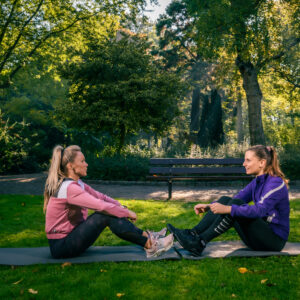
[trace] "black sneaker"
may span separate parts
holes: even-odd
[[[176,228],[170,224],[167,224],[167,227],[170,232],[174,234],[174,236],[183,248],[189,251],[190,252],[195,256],[200,256],[202,253],[206,245],[205,241],[194,231],[190,229],[185,229],[181,230]]]

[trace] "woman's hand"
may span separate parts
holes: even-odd
[[[198,214],[203,213],[209,210],[209,204],[198,204],[194,206],[194,210],[197,215],[200,215]]]
[[[221,203],[216,202],[211,204],[210,205],[210,210],[215,214],[230,214],[231,212],[231,206],[221,204]]]
[[[137,220],[137,216],[136,213],[130,210],[129,211],[129,217],[128,218],[133,222],[135,222]]]

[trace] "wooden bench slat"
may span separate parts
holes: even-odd
[[[198,159],[178,158],[151,158],[150,160],[150,164],[153,165],[242,165],[245,159],[241,158],[234,158],[214,159]]]
[[[167,174],[171,175],[182,174],[245,174],[245,168],[243,167],[218,167],[220,168],[212,167],[205,167],[201,168],[199,167],[187,168],[173,167],[175,168],[169,167],[151,167],[149,171],[150,174]]]

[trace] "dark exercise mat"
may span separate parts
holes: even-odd
[[[0,265],[26,265],[41,264],[62,263],[66,262],[75,263],[108,262],[145,261],[152,261],[166,259],[173,260],[177,260],[181,259],[177,252],[172,248],[158,257],[150,258],[148,259],[144,250],[142,247],[134,245],[127,246],[97,246],[91,247],[81,255],[73,258],[59,259],[54,259],[51,257],[49,247],[25,248],[0,248]]]
[[[300,255],[300,243],[293,243],[287,242],[283,250],[279,252],[273,251],[255,251],[248,248],[240,241],[219,241],[213,242],[208,243],[201,256],[196,257],[186,250],[182,248],[178,242],[173,243],[176,250],[183,258],[191,260],[197,260],[207,258],[234,257],[263,257],[268,256],[291,255]]]
[[[27,248],[0,248],[0,265],[26,265],[41,264],[62,263],[66,262],[75,263],[107,262],[146,261],[152,261],[164,259],[175,260],[180,260],[182,258],[193,260],[197,260],[206,258],[245,257],[259,257],[268,256],[291,255],[300,255],[300,243],[287,243],[285,247],[281,252],[261,251],[255,251],[248,249],[241,241],[220,241],[216,242],[210,242],[205,249],[200,257],[195,257],[181,247],[177,241],[174,245],[174,247],[162,255],[158,257],[147,259],[145,252],[142,247],[133,245],[125,246],[115,246],[91,247],[79,257],[62,259],[54,259],[51,257],[49,247]]]

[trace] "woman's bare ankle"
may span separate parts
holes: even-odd
[[[151,248],[152,245],[151,240],[149,237],[145,245],[146,250],[147,249]]]

